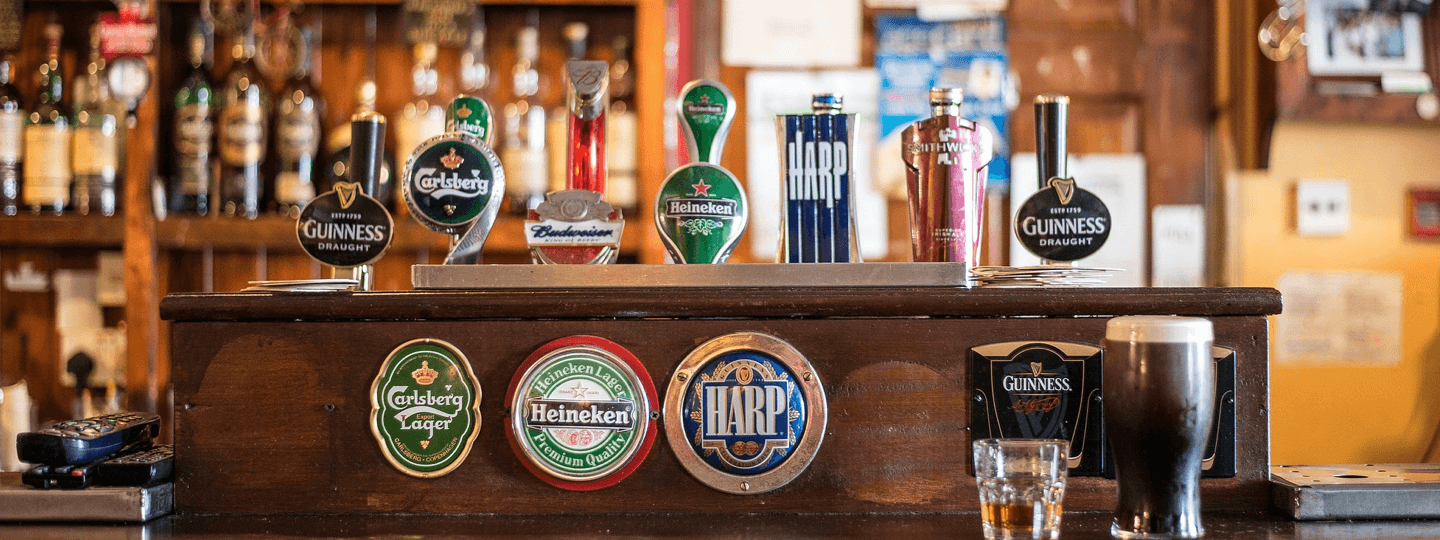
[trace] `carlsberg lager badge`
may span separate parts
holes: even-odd
[[[435,339],[416,339],[403,344],[389,354],[371,388],[371,430],[387,460],[400,472],[414,477],[431,478],[449,474],[465,460],[480,429],[479,405],[481,394],[480,385],[463,354],[451,344]]]
[[[532,354],[521,367],[509,388],[506,401],[511,410],[507,433],[517,454],[528,469],[543,481],[560,488],[579,491],[600,489],[618,483],[635,470],[647,455],[655,437],[655,419],[651,412],[658,410],[658,398],[648,372],[630,352],[616,343],[593,336],[572,336],[549,343]]]

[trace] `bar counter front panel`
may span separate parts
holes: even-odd
[[[176,505],[177,514],[648,514],[941,513],[979,510],[975,481],[969,471],[971,384],[967,351],[973,346],[1010,341],[1064,341],[1100,346],[1108,317],[1135,314],[1174,314],[1206,317],[1215,323],[1215,345],[1236,350],[1236,476],[1202,481],[1206,510],[1260,511],[1268,507],[1268,314],[1280,312],[1280,297],[1274,289],[1083,289],[959,290],[942,288],[801,290],[698,288],[694,290],[536,291],[469,291],[309,295],[265,293],[172,295],[162,301],[162,317],[171,320],[177,456]],[[760,495],[729,495],[709,488],[686,473],[669,447],[662,426],[648,456],[635,472],[615,486],[591,492],[567,492],[539,480],[524,467],[506,439],[506,389],[525,357],[552,340],[575,335],[595,335],[625,346],[644,364],[663,399],[676,365],[698,345],[717,336],[742,331],[766,333],[787,341],[808,358],[825,389],[830,417],[823,442],[809,467],[786,487]],[[388,464],[371,432],[369,390],[387,355],[400,344],[419,338],[444,339],[465,354],[482,387],[480,433],[463,464],[446,476],[425,480],[404,475]],[[1114,480],[1072,477],[1064,501],[1066,511],[1113,510]]]

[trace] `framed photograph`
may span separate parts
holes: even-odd
[[[1429,187],[1427,188],[1411,188],[1410,193],[1410,203],[1411,233],[1414,236],[1440,240],[1440,187]]]
[[[1424,71],[1423,45],[1420,16],[1414,13],[1402,13],[1391,11],[1371,11],[1367,0],[1308,0],[1306,19],[1308,69],[1312,75],[1370,76],[1395,71]]]

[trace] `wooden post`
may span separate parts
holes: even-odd
[[[158,365],[159,319],[158,315],[157,246],[151,184],[155,174],[156,137],[159,95],[154,56],[148,56],[146,62],[152,76],[152,83],[136,112],[137,121],[128,134],[128,146],[125,159],[123,255],[125,267],[124,277],[126,294],[126,405],[131,410],[156,411],[161,384],[168,384],[167,370]]]

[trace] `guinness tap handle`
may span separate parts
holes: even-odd
[[[681,90],[679,108],[680,123],[687,136],[686,142],[694,161],[719,165],[725,140],[735,113],[734,98],[726,86],[716,81],[706,80],[696,80],[686,84]]]
[[[383,149],[385,144],[386,120],[384,116],[374,111],[367,110],[356,113],[351,119],[351,145],[348,168],[350,181],[360,184],[365,194],[373,196],[377,191],[381,174]]]
[[[1039,189],[1046,189],[1051,178],[1068,178],[1067,165],[1067,119],[1069,100],[1068,96],[1056,94],[1043,94],[1036,97],[1034,102],[1036,133],[1036,148],[1039,178]]]

